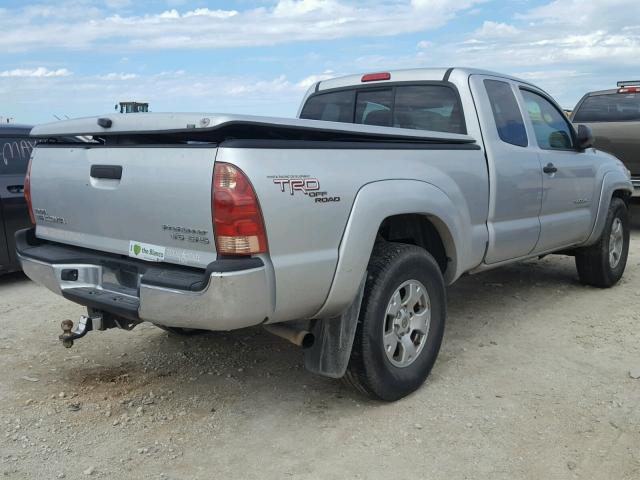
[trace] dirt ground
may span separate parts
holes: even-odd
[[[550,257],[464,278],[449,289],[449,318],[442,351],[429,380],[418,392],[392,405],[367,400],[337,382],[304,372],[299,349],[259,329],[178,339],[147,323],[131,331],[92,332],[68,351],[57,342],[61,319],[77,319],[84,311],[16,273],[0,279],[0,471],[6,479],[86,478],[151,479],[609,479],[640,479],[640,379],[631,378],[640,374],[640,209],[636,208],[631,250],[625,277],[615,289],[599,290],[579,285],[572,258]]]

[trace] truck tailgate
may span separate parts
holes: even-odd
[[[153,146],[120,147],[88,146],[53,146],[41,145],[34,150],[31,172],[32,203],[36,219],[36,235],[40,238],[150,261],[160,261],[202,268],[216,259],[212,227],[211,186],[216,149],[214,145],[195,147],[182,145],[157,147]]]

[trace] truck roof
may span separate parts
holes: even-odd
[[[584,95],[584,97],[591,96],[595,96],[611,94],[617,94],[618,92],[618,87],[613,89],[600,90],[596,91],[588,92]]]

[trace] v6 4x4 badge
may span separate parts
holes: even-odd
[[[341,197],[329,195],[327,191],[321,191],[320,182],[317,178],[314,178],[307,175],[285,175],[283,176],[273,176],[267,177],[272,179],[273,183],[279,186],[282,193],[289,193],[292,197],[298,192],[311,198],[314,199],[314,203],[320,203],[339,202]]]

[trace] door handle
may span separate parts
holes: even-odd
[[[121,180],[123,167],[116,165],[92,165],[90,171],[90,176],[94,178],[102,179]]]
[[[549,163],[544,167],[543,168],[543,172],[548,174],[552,174],[557,172],[557,167],[555,167],[553,163]]]
[[[24,185],[11,185],[6,187],[9,192],[13,194],[19,194],[24,193]]]

